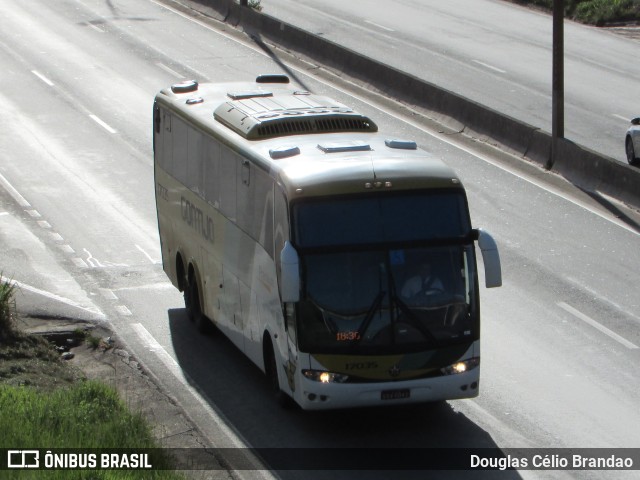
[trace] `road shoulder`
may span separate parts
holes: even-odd
[[[43,319],[20,315],[16,322],[19,329],[26,333],[56,339],[56,344],[76,345],[68,349],[70,358],[67,362],[81,371],[87,379],[99,381],[114,388],[130,411],[143,415],[152,428],[153,434],[160,448],[173,449],[199,449],[212,447],[206,439],[180,406],[145,370],[144,366],[128,351],[123,348],[123,344],[104,322],[96,323],[63,318],[57,319]],[[232,474],[219,465],[219,469],[204,471],[182,471],[188,479],[230,479]],[[84,331],[87,338],[99,339],[99,343],[86,341],[80,343],[73,341],[79,330]],[[98,343],[97,349],[90,343]]]

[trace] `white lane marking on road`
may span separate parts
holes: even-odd
[[[148,290],[173,290],[175,287],[168,281],[164,282],[143,285],[139,285],[128,287],[120,287],[114,290],[118,292],[125,291]]]
[[[611,338],[615,340],[627,348],[632,349],[638,349],[639,347],[634,344],[601,324],[573,307],[563,302],[558,302],[557,305],[564,310],[581,320],[590,325]]]
[[[169,370],[172,374],[182,382],[184,378],[183,373],[176,360],[167,353],[167,352],[143,325],[139,323],[136,323],[131,325],[131,326],[142,342],[144,347],[155,354]]]
[[[26,210],[26,214],[27,213],[33,218],[41,218],[41,214],[36,210],[32,209],[28,210]]]
[[[106,130],[110,133],[114,134],[118,132],[117,131],[97,116],[93,114],[90,114],[89,117]]]
[[[473,62],[486,68],[503,74],[508,72],[499,68],[486,63],[482,62],[478,60],[472,59]]]
[[[40,227],[44,229],[51,229],[52,227],[50,223],[44,220],[41,220],[37,222]]]
[[[186,78],[181,74],[160,62],[157,62],[156,65],[163,70],[177,78]]]
[[[102,297],[107,300],[118,300],[118,298],[111,289],[101,288],[98,289]]]
[[[617,303],[607,296],[602,294],[594,289],[590,287],[585,283],[578,279],[573,277],[567,277],[567,279],[574,284],[580,289],[591,294],[599,299],[599,301],[604,303],[632,318],[640,324],[640,317],[636,313],[629,310]]]
[[[610,114],[614,117],[622,120],[628,123],[629,123],[631,119],[628,117],[627,117],[617,114],[613,113],[615,114]]]
[[[8,212],[0,212],[0,216],[6,216],[11,214]]]
[[[31,72],[42,81],[49,86],[54,86],[54,84],[52,81],[42,74],[35,70],[32,70]]]
[[[75,251],[71,246],[67,244],[62,244],[64,245],[58,245],[58,248],[63,252],[69,254],[74,254],[75,252]]]
[[[114,307],[118,313],[123,316],[131,316],[132,314],[132,312],[124,305],[118,305]]]
[[[24,290],[29,291],[60,302],[73,307],[86,311],[104,318],[106,316],[96,307],[85,307],[72,300],[44,290],[42,290],[22,282],[4,277],[5,276],[0,276],[0,278],[3,282],[12,284]]]
[[[30,208],[31,206],[29,202],[14,188],[2,174],[0,174],[0,183],[14,199],[22,208]]]
[[[92,253],[85,248],[82,250],[87,254],[86,263],[89,265],[93,268],[104,268],[104,265],[91,254]]]
[[[395,30],[385,26],[379,24],[369,20],[365,20],[365,22],[371,25],[389,32],[395,32]]]
[[[246,448],[247,444],[242,438],[229,427],[230,423],[216,410],[212,407],[213,403],[201,392],[192,386],[194,384],[187,377],[177,362],[162,346],[142,324],[138,323],[134,323],[130,325],[142,343],[144,348],[153,353],[164,365],[168,370],[193,396],[205,409],[218,427],[230,441],[235,448]],[[249,453],[247,453],[248,459],[255,465],[255,470],[252,471],[255,476],[256,472],[260,477],[273,480],[274,476],[264,469],[264,467],[258,459]],[[256,478],[252,475],[248,476],[242,471],[236,471],[240,478]],[[216,442],[213,442],[215,447]]]
[[[96,25],[90,22],[88,22],[87,25],[93,29],[101,33],[105,33],[105,31],[103,29]]]
[[[83,248],[83,250],[88,257],[84,261],[92,268],[120,267],[128,267],[128,264],[111,262],[112,261],[101,261],[96,258],[92,254],[87,248]]]
[[[156,264],[160,263],[160,262],[153,259],[143,248],[136,244],[135,246],[152,264]]]
[[[82,259],[78,257],[74,257],[73,259],[72,257],[72,261],[77,267],[82,268],[88,268],[88,266],[86,262]]]

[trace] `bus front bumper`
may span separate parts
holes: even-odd
[[[479,393],[479,367],[464,373],[429,378],[390,382],[360,383],[323,383],[307,379],[303,377],[300,383],[301,388],[295,398],[303,409],[308,410],[334,409],[358,407],[388,406],[477,397]]]

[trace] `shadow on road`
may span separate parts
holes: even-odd
[[[253,447],[273,453],[272,449],[287,449],[285,453],[298,460],[312,449],[331,466],[332,471],[278,469],[278,475],[285,480],[303,479],[308,480],[323,479],[330,475],[332,480],[360,478],[388,478],[389,473],[367,470],[362,458],[371,458],[371,465],[380,464],[380,456],[387,455],[390,464],[394,464],[394,455],[434,455],[433,449],[444,449],[435,452],[446,456],[448,449],[498,449],[490,435],[452,407],[449,402],[401,407],[373,408],[317,412],[308,412],[297,409],[286,410],[280,407],[272,397],[264,374],[230,341],[217,331],[207,337],[198,334],[194,325],[189,322],[184,309],[172,309],[167,313],[173,346],[179,365],[198,389],[207,396],[232,424],[234,429]],[[517,480],[522,477],[515,471],[473,471],[429,471],[428,478],[495,478],[498,472],[502,478]],[[331,456],[340,453],[340,469],[345,463],[343,448],[353,452],[354,463],[349,470],[338,470]],[[393,478],[425,478],[425,470],[404,470],[394,472]],[[410,465],[424,465],[417,458],[415,463],[409,459]]]

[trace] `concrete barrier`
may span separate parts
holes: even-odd
[[[232,0],[173,0],[215,18],[241,28],[257,42],[271,42],[281,47],[313,59],[317,63],[346,74],[376,92],[420,108],[431,118],[447,126],[494,144],[541,166],[547,166],[551,152],[551,135],[547,132],[479,104],[438,86],[379,62],[328,40],[272,17],[239,5]],[[559,158],[552,169],[584,190],[604,193],[620,200],[635,208],[640,210],[640,170],[564,139],[559,144]]]

